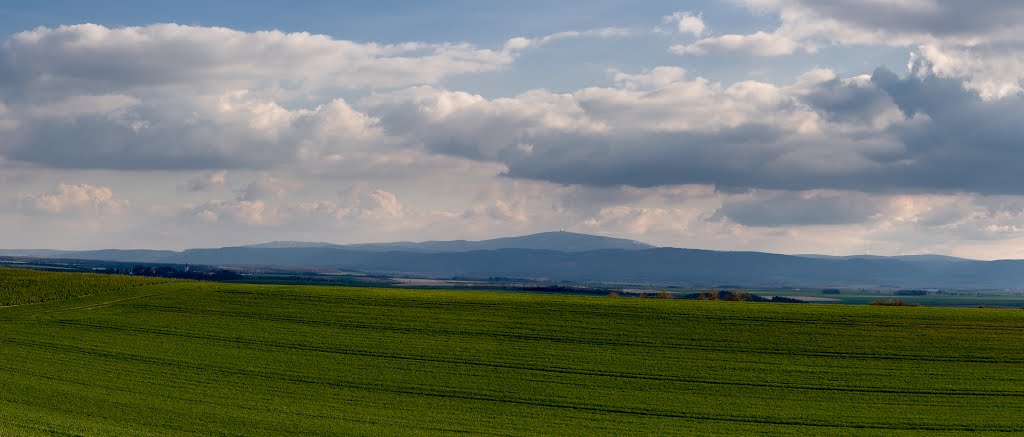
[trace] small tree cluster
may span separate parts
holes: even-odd
[[[919,304],[909,303],[897,299],[897,300],[878,301],[874,301],[870,303],[870,305],[881,306],[919,306]]]
[[[748,292],[736,291],[730,291],[724,300],[729,301],[744,301],[744,302],[752,300],[752,294]]]
[[[699,294],[699,300],[719,300],[719,291],[717,288],[713,288]]]

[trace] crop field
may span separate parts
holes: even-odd
[[[806,297],[825,299],[841,304],[866,305],[876,301],[900,300],[910,304],[930,306],[967,307],[990,306],[1020,309],[1024,307],[1024,293],[996,293],[985,291],[972,292],[968,291],[959,291],[954,294],[931,294],[920,296],[897,295],[892,292],[844,290],[839,294],[823,294],[820,289],[793,290],[776,289],[774,290],[751,290],[756,294],[769,297],[773,296]]]
[[[0,307],[66,299],[75,297],[167,282],[168,279],[74,273],[56,274],[31,270],[13,269],[0,269]]]
[[[516,293],[202,283],[184,281],[141,283],[134,278],[42,273],[30,280],[11,279],[28,273],[0,268],[1,295],[21,296],[19,302],[45,302],[0,308],[0,435],[140,435],[419,434],[738,435],[901,435],[1024,434],[1024,310],[781,304],[545,295]],[[25,297],[37,292],[53,297],[47,285],[94,281],[96,290],[61,294],[62,300]],[[130,286],[109,287],[107,280],[123,281]]]

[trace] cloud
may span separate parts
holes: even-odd
[[[902,77],[881,68],[871,75],[842,78],[828,70],[813,70],[786,86],[745,80],[725,87],[702,78],[686,78],[682,69],[667,67],[634,74],[614,73],[615,87],[588,87],[567,95],[535,90],[511,98],[487,99],[481,96],[426,87],[371,97],[359,103],[380,122],[384,130],[435,153],[503,164],[506,176],[568,184],[650,187],[683,184],[710,184],[725,190],[764,189],[789,190],[837,189],[876,192],[937,192],[1020,193],[1024,184],[1019,172],[1011,168],[1022,127],[1012,119],[1024,103],[1020,96],[988,101],[963,86],[960,80],[913,74]]]
[[[693,216],[691,212],[677,208],[661,208],[626,206],[612,206],[603,208],[594,216],[583,221],[581,227],[592,232],[597,231],[623,233],[633,235],[643,235],[658,231],[667,231],[678,234],[686,231],[688,220]]]
[[[715,218],[724,218],[736,223],[747,226],[768,227],[777,227],[819,225],[841,225],[863,223],[882,211],[881,206],[864,194],[846,192],[819,193],[775,192],[765,195],[757,195],[751,198],[726,200],[715,214]]]
[[[690,44],[676,44],[669,51],[682,55],[701,55],[714,52],[723,52],[772,56],[789,55],[800,51],[813,52],[832,45],[875,45],[913,48],[917,58],[931,66],[931,73],[944,78],[964,78],[966,86],[979,92],[984,99],[997,98],[1023,91],[1019,83],[1024,76],[1024,39],[1022,35],[1024,19],[1024,3],[1014,0],[996,0],[985,2],[984,7],[958,0],[844,0],[834,1],[812,0],[739,0],[757,13],[775,13],[781,22],[776,29],[748,34],[729,34],[707,37]]]
[[[663,17],[663,23],[672,27],[667,30],[660,27],[655,27],[655,32],[662,33],[669,33],[676,32],[682,34],[688,34],[697,37],[703,36],[708,30],[701,14],[695,14],[689,11],[679,11],[667,16]]]
[[[85,184],[70,184],[60,183],[55,190],[43,194],[23,196],[21,200],[23,205],[35,211],[51,214],[118,214],[129,205],[128,201],[115,196],[112,190],[108,187]]]
[[[216,95],[181,97],[165,96],[129,107],[121,106],[109,111],[94,107],[93,112],[69,117],[62,111],[59,116],[43,115],[22,119],[0,149],[9,159],[62,168],[144,169],[263,169],[286,165],[302,160],[314,160],[346,151],[380,145],[381,137],[374,120],[350,108],[344,100],[337,99],[310,109],[287,109],[277,102],[248,91],[234,91]]]
[[[227,221],[231,223],[236,223],[259,226],[280,224],[282,220],[281,213],[278,207],[261,200],[209,201],[197,206],[190,207],[182,211],[183,217],[204,223],[214,223]]]
[[[930,45],[920,45],[912,55],[910,65],[917,75],[924,77],[931,76],[961,79],[966,88],[977,91],[981,97],[991,100],[1010,96],[1022,92],[1021,81],[1024,70],[1024,44],[1017,48],[1005,47],[971,48],[945,47]]]
[[[316,89],[329,86],[342,88],[395,87],[436,82],[449,75],[496,70],[512,62],[515,53],[504,50],[483,49],[464,43],[433,44],[414,42],[395,44],[361,43],[335,39],[328,36],[274,31],[245,32],[227,28],[163,24],[134,27],[111,28],[94,24],[81,24],[52,28],[42,27],[12,35],[0,47],[0,81],[8,85],[1,94],[12,100],[78,93],[97,95],[159,87],[176,87],[206,91],[230,88],[274,87]]]
[[[662,66],[637,74],[633,74],[617,71],[613,71],[613,80],[620,86],[629,90],[644,89],[654,89],[666,87],[680,82],[684,79],[686,72],[685,68],[670,66]]]
[[[189,179],[181,189],[185,191],[192,192],[208,191],[215,188],[227,185],[227,171],[223,170],[220,170]]]
[[[569,38],[613,38],[630,34],[627,29],[613,28],[560,32],[535,39],[510,40],[508,45],[492,51],[464,43],[431,44],[415,42],[395,44],[358,43],[319,35],[273,31],[247,32],[224,28],[165,24],[117,28],[86,24],[51,28],[42,27],[10,36],[0,47],[0,128],[7,138],[0,146],[0,155],[9,160],[67,169],[172,170],[272,169],[296,165],[318,165],[323,162],[362,161],[395,152],[399,146],[385,136],[376,119],[350,106],[346,100],[322,95],[336,95],[339,89],[365,89],[387,94],[385,90],[434,83],[453,75],[494,71],[510,64],[522,50]]]
[[[504,46],[505,50],[511,52],[543,46],[559,40],[567,39],[590,38],[606,39],[626,37],[633,33],[628,29],[619,27],[606,27],[581,31],[565,31],[554,33],[537,38],[515,37],[507,40]]]
[[[265,175],[246,185],[239,191],[238,196],[239,200],[253,201],[271,199],[283,199],[289,190],[287,186],[292,185],[271,176]]]
[[[724,35],[715,37],[705,38],[690,44],[678,44],[670,47],[670,52],[680,55],[703,55],[714,52],[723,52],[736,53],[760,56],[771,56],[788,55],[793,53],[801,46],[791,38],[775,33],[767,33],[759,31],[753,34],[745,35]]]

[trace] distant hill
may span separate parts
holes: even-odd
[[[798,256],[753,252],[733,252],[655,247],[634,241],[566,232],[550,232],[523,236],[480,241],[442,241],[346,245],[324,243],[276,242],[250,246],[186,250],[181,252],[152,250],[105,250],[70,252],[36,252],[33,256],[128,262],[222,265],[248,265],[325,267],[385,274],[448,278],[455,277],[507,277],[573,281],[652,283],[709,286],[726,283],[744,286],[838,286],[924,288],[1024,288],[1024,261],[979,261],[934,255],[920,255],[893,257],[863,256],[836,257],[812,255]]]
[[[607,249],[636,250],[649,249],[656,247],[651,245],[632,240],[561,231],[557,232],[547,232],[515,237],[509,237],[477,241],[458,240],[450,241],[404,242],[344,245],[335,247],[353,250],[426,252],[431,253],[508,249],[524,249],[547,250],[563,252],[580,252]]]
[[[241,246],[239,247],[258,248],[300,248],[323,247],[342,247],[342,246],[330,243],[318,242],[285,241],[275,241],[271,242]]]
[[[830,259],[895,259],[907,261],[940,262],[952,262],[973,261],[969,259],[942,255],[927,254],[915,255],[886,256],[870,255],[856,255],[838,256],[811,254],[801,254],[796,256],[809,258]]]
[[[44,258],[57,257],[70,252],[68,251],[45,249],[0,249],[0,256],[23,257],[35,257]]]

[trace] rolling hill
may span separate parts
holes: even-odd
[[[35,252],[41,257],[147,263],[312,267],[331,268],[395,275],[445,278],[458,277],[509,277],[581,282],[630,282],[709,286],[726,283],[744,286],[840,286],[948,288],[1024,288],[1024,260],[980,261],[933,255],[921,255],[890,257],[870,256],[843,257],[719,251],[655,247],[635,241],[565,232],[550,232],[524,236],[478,241],[440,241],[343,245],[324,243],[278,242],[247,246],[173,251],[151,250],[104,250],[69,252]]]

